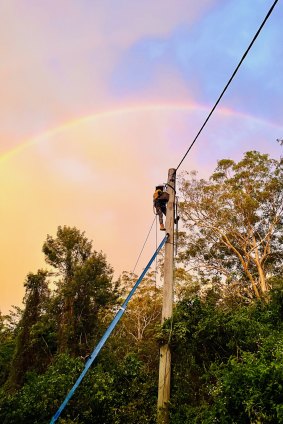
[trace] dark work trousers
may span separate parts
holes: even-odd
[[[156,211],[156,212],[159,217],[159,223],[162,224],[163,224],[163,213],[166,217],[166,202],[158,200],[154,202],[154,204]]]

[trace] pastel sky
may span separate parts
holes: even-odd
[[[41,248],[47,234],[55,235],[58,225],[75,226],[86,233],[96,250],[103,250],[117,277],[124,269],[131,272],[154,217],[152,210],[152,193],[155,185],[166,181],[168,169],[177,166],[235,68],[274,0],[142,0],[0,0],[0,179],[1,183],[0,202],[1,235],[0,240],[0,310],[6,314],[12,305],[20,305],[24,293],[23,284],[26,274],[45,266]],[[283,33],[282,29],[283,9],[279,2],[218,108],[180,170],[198,170],[200,176],[208,177],[219,159],[230,157],[238,161],[247,150],[258,150],[278,159],[283,151],[275,139],[283,137]],[[147,262],[156,244],[154,229],[136,272],[140,272]]]

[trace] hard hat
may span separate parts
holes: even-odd
[[[164,188],[164,184],[158,184],[160,185],[156,185],[156,189],[162,188],[163,189]]]

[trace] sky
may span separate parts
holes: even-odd
[[[27,274],[46,267],[41,249],[48,233],[55,237],[58,225],[76,226],[92,241],[95,250],[104,252],[115,271],[115,279],[125,270],[132,271],[153,220],[152,196],[155,185],[166,182],[169,169],[177,166],[221,92],[272,4],[274,0],[154,0],[75,0],[0,0],[0,182],[0,220],[1,226],[0,249],[0,311],[7,314],[12,305],[20,306],[24,295],[24,282]],[[200,177],[209,178],[219,159],[229,158],[239,161],[246,151],[257,150],[278,160],[283,150],[275,139],[283,137],[283,49],[282,36],[283,6],[279,1],[249,54],[212,117],[179,170],[197,170]],[[145,266],[162,236],[154,224],[147,245],[136,269],[138,274]]]

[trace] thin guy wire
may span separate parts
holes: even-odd
[[[144,243],[137,259],[134,267],[132,271],[132,274],[134,274],[136,268],[140,258],[144,249],[150,234],[154,223],[155,221],[155,217],[150,227],[149,231],[147,235]]]
[[[157,283],[157,258],[156,256],[155,263],[155,293],[156,295]],[[155,229],[155,240],[156,250],[157,248],[157,240],[158,236],[157,233],[157,214],[155,217],[155,224],[156,222]]]
[[[177,171],[188,154],[199,136],[205,126],[213,113],[224,94],[237,72],[248,53],[255,41],[262,29],[272,12],[278,0],[275,0],[273,4],[262,23],[256,33],[247,49],[242,57],[240,61],[229,80],[223,90],[221,94],[213,107],[203,124],[196,136],[183,157],[177,167],[176,170]]]

